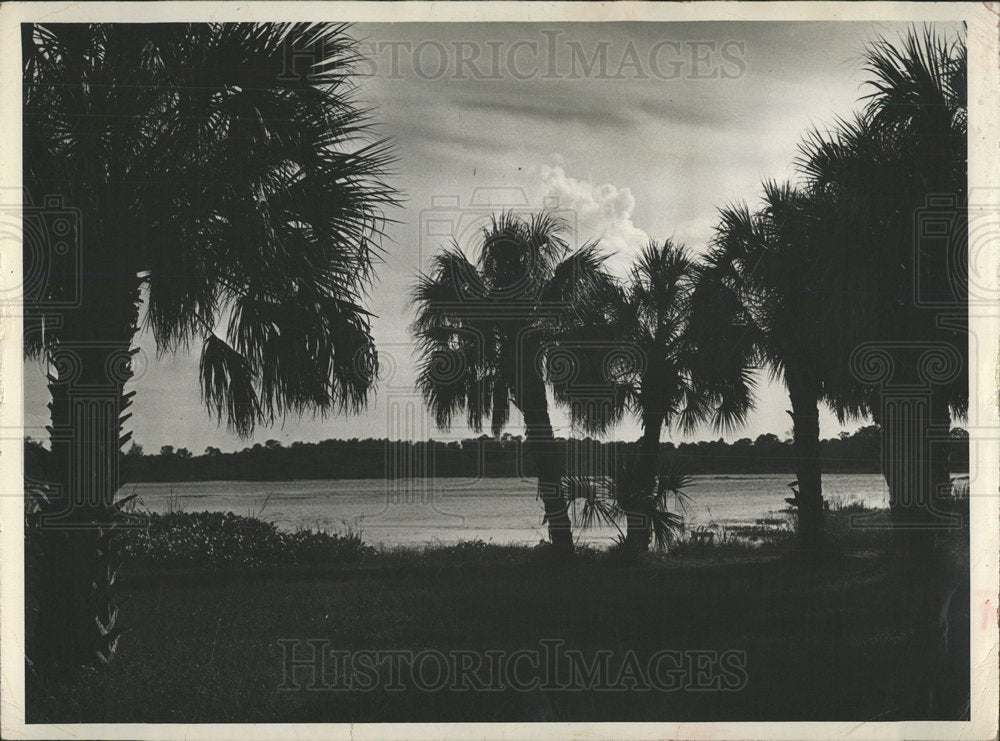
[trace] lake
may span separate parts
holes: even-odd
[[[171,511],[225,511],[260,517],[286,529],[309,528],[343,532],[347,527],[362,532],[365,542],[388,545],[449,544],[477,538],[496,543],[534,544],[546,537],[546,529],[541,523],[541,502],[536,500],[536,481],[513,478],[450,479],[452,478],[387,480],[381,479],[265,482],[213,481],[130,484],[123,488],[123,494],[137,493],[144,509],[160,513]],[[687,506],[687,526],[750,524],[784,508],[791,475],[752,475],[695,476],[693,485],[685,491],[693,501]],[[880,474],[828,474],[823,477],[824,497],[832,503],[858,501],[874,507],[888,507],[888,491]],[[580,541],[597,545],[611,543],[617,531],[606,528],[581,533]]]

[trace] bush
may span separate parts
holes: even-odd
[[[305,530],[286,532],[279,530],[273,523],[228,512],[171,512],[165,514],[143,513],[134,515],[134,525],[126,529],[123,536],[123,549],[126,555],[164,565],[233,566],[257,566],[360,561],[374,553],[374,548],[363,543],[359,534],[351,533],[344,535]]]

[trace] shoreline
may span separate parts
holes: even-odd
[[[482,540],[496,546],[513,545],[532,547],[547,537],[535,499],[537,491],[534,480],[493,477],[472,481],[462,478],[431,480],[325,480],[239,483],[231,481],[133,484],[123,487],[122,494],[138,494],[141,509],[162,514],[173,512],[227,511],[249,515],[271,522],[286,532],[317,530],[333,533],[358,532],[370,544],[385,548],[455,545],[465,541]],[[690,499],[685,509],[670,501],[689,530],[714,531],[716,539],[734,531],[793,529],[795,513],[787,511],[790,477],[767,474],[727,475],[698,475],[685,491]],[[884,481],[879,474],[828,474],[825,479],[827,500],[831,510],[858,506],[878,510],[888,504]],[[583,543],[606,549],[618,534],[611,526],[587,530],[573,529]]]

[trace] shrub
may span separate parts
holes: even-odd
[[[127,555],[164,565],[233,566],[255,566],[360,561],[374,553],[374,549],[362,542],[360,534],[350,533],[344,535],[306,530],[284,532],[269,522],[228,512],[170,512],[165,514],[143,513],[134,516],[134,525],[123,534],[124,551]]]

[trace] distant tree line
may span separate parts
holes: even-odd
[[[146,454],[141,445],[135,444],[121,458],[127,480],[137,482],[169,481],[347,479],[425,477],[475,477],[536,476],[533,459],[525,454],[523,437],[506,433],[499,437],[483,436],[457,441],[392,441],[385,439],[326,440],[318,443],[295,442],[286,447],[275,439],[229,454],[209,445],[201,455],[193,455],[188,449],[163,446],[158,453]],[[762,434],[754,440],[744,438],[728,444],[722,440],[660,444],[662,453],[688,474],[794,474],[793,443],[772,434]],[[821,442],[824,471],[832,473],[880,473],[880,430],[874,424]],[[555,438],[569,475],[610,475],[617,456],[632,451],[637,443],[606,442],[588,438]],[[968,432],[956,427],[944,444],[950,453],[952,472],[968,472]],[[26,439],[26,473],[29,480],[45,482],[48,451],[38,441]]]

